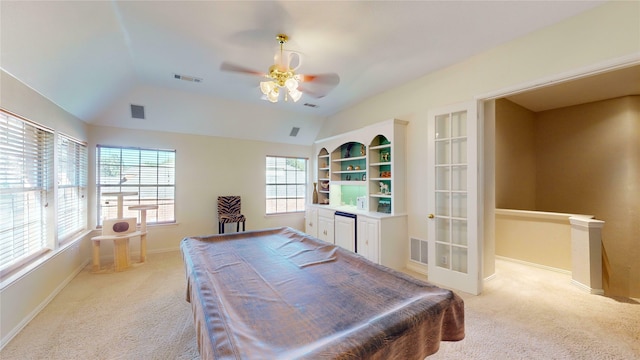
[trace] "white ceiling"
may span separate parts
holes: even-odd
[[[325,117],[381,92],[464,59],[475,54],[600,5],[603,1],[284,1],[4,1],[0,1],[0,67],[77,117],[92,124],[305,144],[313,141]],[[275,35],[282,32],[291,36],[287,48],[301,52],[304,57],[299,72],[307,74],[336,72],[342,81],[328,96],[317,100],[304,95],[300,102],[271,104],[261,99],[258,85],[260,78],[219,71],[220,63],[227,61],[265,72],[272,63],[277,46]],[[131,119],[128,106],[133,103],[145,106],[146,120]],[[174,79],[174,73],[202,78],[202,84]],[[288,137],[292,125],[303,128],[297,138]],[[316,108],[303,106],[305,102],[316,104]]]

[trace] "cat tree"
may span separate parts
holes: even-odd
[[[131,238],[140,237],[140,261],[136,264],[143,264],[146,260],[146,239],[147,235],[146,222],[147,210],[153,210],[159,207],[156,205],[136,205],[128,207],[129,210],[136,210],[141,212],[141,223],[139,231],[136,227],[137,225],[137,217],[123,217],[123,200],[125,196],[133,196],[139,194],[136,192],[108,192],[101,195],[104,196],[116,196],[117,200],[117,217],[113,219],[103,219],[102,235],[98,236],[92,238],[93,245],[92,262],[93,260],[92,272],[97,273],[110,272],[112,269],[102,269],[100,263],[100,243],[103,241],[113,241],[114,260],[113,271],[119,272],[128,269],[131,265],[129,242]]]

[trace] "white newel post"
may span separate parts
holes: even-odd
[[[604,294],[602,283],[602,241],[601,232],[604,225],[604,221],[580,217],[570,217],[572,250],[572,283],[582,289],[592,294]]]

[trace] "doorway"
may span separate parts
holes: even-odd
[[[569,203],[569,208],[565,208],[547,199],[567,200],[560,195],[551,193],[544,196],[535,193],[535,181],[528,188],[520,186],[508,190],[512,192],[505,197],[505,180],[500,168],[498,151],[504,151],[496,134],[503,119],[499,119],[501,102],[529,113],[530,119],[522,122],[524,126],[523,133],[538,132],[539,139],[529,139],[530,154],[521,158],[520,169],[513,173],[521,178],[511,180],[507,186],[520,185],[539,176],[535,157],[547,158],[553,155],[536,155],[542,147],[559,146],[549,141],[556,132],[551,126],[562,115],[577,112],[592,114],[598,112],[598,107],[603,108],[618,106],[615,99],[625,99],[617,102],[636,104],[640,90],[640,67],[637,62],[595,71],[588,71],[559,80],[548,86],[524,86],[517,90],[484,97],[485,189],[485,225],[483,253],[483,278],[490,279],[495,273],[496,244],[495,239],[495,208],[505,207],[505,201],[509,208],[592,214],[605,221],[613,219],[631,224],[633,219],[623,213],[612,213],[606,209],[609,205],[606,200],[600,199],[591,202],[580,199]],[[629,252],[619,254],[616,247],[605,243],[604,287],[616,286],[610,282],[623,282],[629,279],[611,279],[606,266],[622,268],[629,265]],[[603,181],[610,181],[616,170],[615,165],[621,161],[619,157],[605,161],[614,168],[599,169],[589,166],[580,171],[571,171],[572,181],[584,181],[600,174],[608,174]],[[596,143],[601,140],[611,128],[611,122],[605,124],[594,120],[584,120],[587,136],[595,136]],[[592,156],[587,158],[590,166],[596,157],[602,157],[604,145],[591,147]],[[604,234],[605,239],[633,238],[630,233],[625,235],[616,230]],[[550,169],[559,165],[562,161],[543,166]],[[543,186],[549,186],[549,180],[537,180]],[[640,175],[636,173],[631,176],[637,183]],[[546,124],[541,125],[536,123],[541,116]],[[616,142],[632,141],[623,137]],[[573,134],[570,129],[561,135]],[[588,174],[581,179],[579,172]],[[640,199],[627,199],[636,203]],[[574,145],[567,144],[565,149]],[[576,120],[569,126],[575,126]],[[625,133],[618,128],[618,133]],[[566,188],[566,183],[559,191]],[[629,227],[628,232],[634,231]]]

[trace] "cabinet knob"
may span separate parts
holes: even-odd
[[[429,219],[433,219],[435,217],[434,214],[429,214],[428,217]]]

